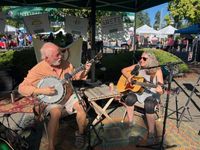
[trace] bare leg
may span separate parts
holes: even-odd
[[[134,106],[126,106],[127,114],[129,123],[132,123],[134,119]]]
[[[147,121],[148,125],[148,132],[151,133],[155,133],[155,118],[154,114],[146,114]]]
[[[77,102],[74,104],[74,108],[77,112],[76,118],[79,130],[79,134],[83,134],[85,129],[87,125],[86,116],[85,110],[83,108],[79,103],[80,102]]]
[[[55,150],[55,140],[56,136],[59,126],[59,121],[61,114],[61,110],[58,108],[53,108],[50,112],[50,119],[48,125],[48,131],[49,143],[48,150]]]

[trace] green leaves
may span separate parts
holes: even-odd
[[[189,21],[189,22],[194,24],[195,23],[199,23],[200,21],[200,4],[199,0],[174,0],[170,3],[169,7],[169,11],[170,9],[171,14],[173,17],[178,19],[179,20],[185,19]]]

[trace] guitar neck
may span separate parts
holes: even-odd
[[[156,88],[158,86],[150,83],[138,82],[134,82],[134,84],[139,85],[143,87],[145,87]]]

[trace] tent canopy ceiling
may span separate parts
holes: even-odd
[[[136,12],[155,6],[171,1],[169,0],[122,0],[96,0],[96,9],[99,10],[113,11]],[[39,6],[43,7],[62,8],[78,8],[76,9],[83,8],[90,8],[91,6],[91,2],[92,0],[50,0],[1,0],[1,5],[4,6]]]

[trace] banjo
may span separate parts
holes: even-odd
[[[37,97],[41,103],[42,102],[48,104],[61,103],[67,93],[66,92],[66,86],[63,84],[65,84],[67,80],[69,80],[76,74],[82,70],[83,70],[85,69],[85,65],[82,65],[76,69],[75,70],[75,71],[70,74],[66,74],[65,77],[65,79],[59,79],[56,77],[52,76],[48,76],[39,81],[39,83],[37,85],[38,88],[40,88],[54,86],[56,93],[53,95],[45,95],[43,94],[37,95]],[[98,62],[99,58],[100,60],[102,56],[102,53],[98,53],[95,57],[88,62],[89,63],[91,63]]]

